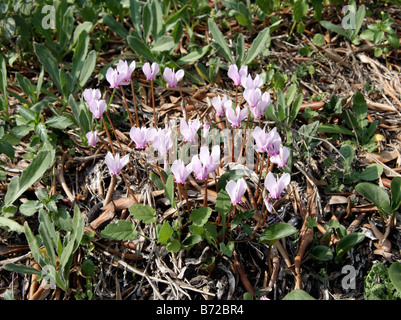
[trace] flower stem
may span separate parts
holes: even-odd
[[[134,123],[132,119],[132,115],[129,109],[126,99],[124,90],[122,85],[120,85],[120,87],[124,100],[124,105],[126,110],[128,114],[129,119],[131,127],[135,126],[134,125]]]
[[[245,144],[246,137],[248,125],[249,125],[249,121],[251,112],[250,108],[248,108],[248,113],[247,120],[245,128],[245,130],[242,143],[241,148],[239,155],[239,159],[238,161],[240,164],[242,157],[242,156]]]
[[[133,81],[131,79],[131,86],[133,98],[134,106],[135,110],[135,114],[136,118],[135,117],[137,127],[141,126],[139,124],[139,119],[136,100],[135,94]]]
[[[233,163],[234,161],[234,149],[235,145],[234,147],[235,133],[235,127],[233,127],[232,130],[232,144],[231,148],[232,154],[231,153],[232,161]]]
[[[130,194],[134,200],[136,204],[140,204],[139,203],[132,189],[131,189],[129,184],[122,170],[121,173],[121,174],[123,178],[125,184]]]
[[[186,201],[188,213],[189,216],[190,213],[190,206],[189,202],[188,197],[187,185],[185,183],[184,188],[184,196]]]
[[[208,198],[208,194],[207,190],[208,191],[207,187],[208,181],[208,176],[207,176],[205,181],[205,185],[204,196],[203,207],[206,207],[207,206]]]
[[[155,108],[155,104],[154,89],[154,82],[155,81],[151,80],[151,92],[152,104],[154,120],[154,127],[157,128],[157,124]]]
[[[262,173],[263,169],[263,165],[266,153],[264,152],[262,156],[259,172],[259,177],[257,187],[255,193],[255,197],[257,200],[258,193],[259,195],[259,190],[260,186]]]
[[[112,151],[113,156],[115,155],[115,151],[112,141],[111,136],[106,124],[104,117],[102,117],[103,124],[109,141],[110,147]]]

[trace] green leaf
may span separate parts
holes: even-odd
[[[230,49],[226,41],[224,36],[220,30],[217,25],[213,20],[209,18],[208,21],[209,30],[212,34],[213,38],[220,48],[221,50],[221,54],[226,58],[229,63],[234,64],[235,62]]]
[[[368,166],[361,172],[361,173],[359,178],[362,180],[369,181],[376,180],[382,175],[383,171],[383,166],[382,166],[379,164],[372,164]]]
[[[365,119],[366,119],[368,107],[365,99],[363,95],[363,94],[358,91],[354,94],[353,99],[353,111],[356,117],[357,121],[359,121],[359,122]]]
[[[356,185],[355,190],[369,201],[376,205],[381,212],[388,216],[392,215],[392,210],[389,197],[386,191],[382,188],[377,185],[367,182],[363,182]]]
[[[3,139],[0,139],[0,153],[4,153],[5,155],[11,159],[14,159],[14,149],[12,145],[7,141]]]
[[[210,47],[210,45],[207,45],[203,47],[196,50],[191,51],[191,52],[177,60],[176,63],[181,66],[195,62],[199,60],[209,51]]]
[[[108,26],[109,26],[112,31],[120,36],[124,38],[127,38],[128,34],[128,32],[120,23],[116,21],[114,17],[107,13],[103,13],[102,16],[104,23]]]
[[[137,54],[143,58],[144,59],[152,62],[156,62],[157,61],[155,57],[147,45],[140,39],[131,35],[127,37],[127,42],[130,47],[137,52]]]
[[[175,48],[176,46],[176,44],[173,37],[171,36],[169,36],[163,35],[156,40],[151,47],[151,51],[154,52],[160,52],[169,51]]]
[[[391,186],[391,206],[393,210],[398,210],[399,207],[401,203],[401,177],[396,177],[392,179]]]
[[[164,22],[162,8],[161,4],[159,0],[152,0],[151,3],[151,12],[153,16],[152,17],[152,32],[153,38],[157,41],[161,35],[161,34],[163,30],[163,26]]]
[[[305,291],[301,289],[295,289],[286,295],[283,299],[284,300],[317,300],[310,295],[310,294]]]
[[[222,215],[226,215],[229,211],[231,207],[231,200],[228,194],[225,190],[220,190],[217,195],[216,204],[215,209]]]
[[[150,206],[149,205],[135,204],[129,207],[129,211],[134,217],[134,218],[139,220],[143,222],[144,223],[153,223],[157,220],[156,215],[156,210]]]
[[[242,60],[242,65],[247,65],[252,62],[254,58],[256,58],[259,53],[263,51],[266,47],[266,45],[270,37],[270,28],[266,27],[268,28],[266,28],[260,32],[254,40],[243,61]]]
[[[4,217],[0,216],[0,227],[8,231],[14,231],[20,234],[24,232],[24,229],[22,225],[15,221],[6,217]]]
[[[235,248],[234,243],[235,242],[229,241],[226,246],[224,243],[221,243],[220,245],[220,249],[222,252],[224,254],[229,257],[231,257]]]
[[[41,209],[42,205],[36,200],[29,200],[20,205],[19,209],[21,213],[25,216],[31,216],[37,212],[40,207]]]
[[[311,250],[311,256],[317,260],[322,261],[328,261],[332,260],[333,256],[333,254],[330,248],[326,246],[320,245],[315,247]]]
[[[53,150],[45,150],[39,151],[35,157],[28,166],[22,173],[20,177],[17,176],[12,178],[9,184],[7,192],[4,198],[3,206],[7,206],[12,204],[16,200],[33,184],[38,180],[42,178],[47,169],[51,166],[54,160],[54,155],[55,151]]]
[[[343,126],[335,124],[319,124],[318,131],[328,133],[333,133],[344,134],[352,136],[356,136],[354,134],[354,132]]]
[[[317,46],[323,46],[325,44],[325,40],[323,35],[319,33],[316,33],[313,38],[313,43]]]
[[[26,238],[28,242],[29,247],[33,256],[33,257],[38,264],[40,264],[41,260],[41,254],[37,240],[34,235],[29,226],[27,222],[25,220],[24,227],[24,231]]]
[[[173,239],[172,241],[167,244],[166,249],[170,252],[178,252],[181,248],[181,244],[179,240],[177,239]]]
[[[41,275],[41,271],[35,268],[23,265],[19,265],[12,263],[6,263],[8,264],[4,264],[3,268],[8,271],[12,272],[16,272],[24,274],[34,274]]]
[[[298,114],[301,108],[304,96],[301,92],[295,99],[295,100],[292,105],[290,113],[289,125],[290,124],[294,121]]]
[[[174,231],[171,227],[168,221],[165,221],[160,230],[158,236],[158,243],[167,244],[169,241],[174,232]]]
[[[50,118],[44,123],[48,126],[58,129],[63,130],[73,125],[73,123],[71,119],[64,116],[54,116]]]
[[[94,69],[96,64],[97,54],[95,50],[91,50],[93,51],[90,51],[84,63],[80,72],[79,81],[79,85],[80,87],[84,87],[87,82],[92,75]]]
[[[165,192],[166,196],[169,200],[172,207],[176,209],[176,205],[174,193],[174,176],[171,174],[170,174],[167,179],[165,187]]]
[[[194,210],[190,213],[190,218],[189,216],[190,221],[193,221],[194,225],[202,227],[204,224],[206,224],[212,213],[212,209],[208,207],[201,207]]]
[[[345,254],[355,246],[361,242],[365,239],[365,235],[363,233],[359,232],[354,232],[349,234],[344,237],[337,243],[336,248],[336,255],[337,259],[341,259],[344,255]]]
[[[280,222],[275,224],[274,224],[266,228],[262,233],[259,240],[260,243],[266,243],[270,245],[272,245],[277,241],[285,237],[290,236],[296,233],[297,229],[287,223]]]
[[[306,15],[308,11],[309,7],[309,6],[306,0],[297,0],[294,2],[293,9],[293,15],[296,22],[301,21]]]
[[[397,289],[400,294],[401,292],[401,264],[398,262],[393,262],[388,269],[388,274],[391,282],[396,289]]]
[[[139,2],[139,1],[134,0],[130,0],[130,5],[129,7],[131,16],[131,20],[136,31],[141,38],[142,34],[142,31],[141,26],[142,20],[140,8],[141,6]]]
[[[320,21],[320,24],[325,28],[338,34],[343,36],[348,39],[349,39],[349,37],[345,30],[342,28],[327,21]]]
[[[339,150],[343,157],[340,157],[340,161],[341,161],[346,171],[350,170],[351,167],[355,156],[353,148],[349,145],[347,144],[343,144]]]
[[[240,169],[236,169],[234,170],[230,170],[226,172],[222,175],[220,177],[218,180],[218,190],[225,190],[225,187],[228,181],[232,180],[236,181],[244,176],[245,172],[245,171]]]
[[[44,67],[51,77],[58,89],[62,89],[60,76],[59,73],[59,69],[57,61],[52,54],[46,47],[41,44],[37,43],[34,43],[34,49],[37,56],[40,62]]]
[[[82,264],[82,268],[81,270],[83,275],[87,277],[91,277],[94,275],[95,267],[93,261],[90,259],[85,259]]]
[[[203,240],[202,236],[195,234],[188,236],[182,243],[182,245],[188,248],[189,247],[191,247],[195,245]]]
[[[120,220],[116,223],[111,223],[106,226],[101,232],[101,237],[117,240],[130,240],[135,239],[138,235],[137,231],[135,229],[135,224],[130,221],[124,220]]]
[[[165,33],[171,30],[175,25],[175,24],[180,23],[180,19],[181,21],[185,16],[187,12],[188,6],[188,4],[185,4],[181,9],[175,12],[167,18],[167,19],[164,23],[164,31]]]

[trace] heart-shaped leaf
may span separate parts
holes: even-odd
[[[261,235],[259,241],[261,243],[266,243],[270,245],[272,245],[277,241],[285,237],[295,234],[297,231],[297,229],[289,224],[281,222],[274,224],[266,228]]]

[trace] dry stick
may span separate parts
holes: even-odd
[[[185,192],[184,194],[187,205],[188,215],[190,212],[190,206],[188,198],[187,184],[185,182],[184,187]]]
[[[122,170],[121,173],[121,174],[125,183],[126,186],[130,194],[133,198],[137,205],[138,203],[139,205],[139,202],[136,197],[132,189],[131,189],[129,184]]]
[[[122,155],[125,156],[125,153],[122,147],[119,139],[117,134],[115,134],[115,137],[120,148]],[[112,128],[113,132],[115,132],[115,129],[110,117],[109,116],[107,111],[105,111],[107,117],[110,124]],[[131,175],[133,175],[133,173],[129,163],[128,162],[127,166],[129,170]],[[111,141],[110,139],[110,143],[112,143]]]
[[[111,175],[111,181],[109,185],[108,191],[103,203],[103,206],[105,206],[111,201],[113,193],[114,193],[115,188],[117,180],[115,174]]]
[[[120,85],[120,87],[124,100],[124,104],[125,108],[127,111],[131,127],[135,126],[134,125],[132,118],[132,115],[129,109],[126,99],[124,90],[122,85]]]
[[[115,151],[112,141],[110,134],[105,121],[104,117],[102,117],[102,119],[105,130],[108,137],[109,142],[112,152],[113,156],[115,155]]]

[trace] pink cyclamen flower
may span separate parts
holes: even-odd
[[[128,65],[127,61],[123,60],[120,60],[117,65],[117,70],[119,74],[122,79],[120,85],[126,85],[130,84],[132,74],[136,67],[136,65],[135,61],[133,61]]]
[[[129,161],[129,155],[126,155],[123,157],[121,159],[118,153],[113,156],[112,153],[108,152],[105,158],[105,162],[109,169],[111,175],[117,174],[121,174],[120,173],[122,169]]]
[[[279,152],[280,146],[282,141],[280,136],[277,131],[276,127],[275,127],[268,133],[269,145],[268,150],[268,154],[269,156],[273,156],[279,154]]]
[[[239,71],[238,68],[238,66],[234,64],[233,64],[229,66],[228,72],[228,76],[233,80],[235,86],[236,85],[241,85],[241,79],[242,77],[246,77],[248,73],[248,67],[246,66],[242,66]]]
[[[273,209],[272,205],[270,204],[269,199],[268,197],[264,197],[263,199],[267,210],[268,210],[268,212],[272,213]]]
[[[97,131],[91,131],[86,134],[86,137],[88,141],[88,145],[94,147],[99,140],[98,133]]]
[[[207,146],[202,146],[199,154],[192,157],[191,161],[191,165],[192,169],[195,174],[197,179],[201,180],[205,180],[210,173],[214,174],[214,172],[220,165],[220,146],[217,145],[212,148],[212,152],[210,154]]]
[[[228,120],[234,128],[240,126],[242,121],[247,117],[248,113],[248,112],[247,108],[240,109],[240,106],[237,106],[234,112],[233,108],[231,106],[227,106],[226,111],[226,115]]]
[[[270,162],[277,164],[278,167],[285,167],[287,164],[287,160],[290,154],[290,152],[288,148],[286,147],[280,147],[279,152],[279,153],[274,155],[270,157]]]
[[[184,137],[185,142],[191,142],[195,141],[197,132],[200,127],[200,119],[190,120],[188,124],[184,119],[181,118],[180,123],[180,131],[181,133]]]
[[[142,70],[145,75],[147,80],[155,80],[155,76],[158,74],[160,69],[158,64],[155,61],[151,66],[149,62],[147,62],[143,65]]]
[[[234,180],[230,180],[226,185],[225,189],[230,197],[231,201],[231,204],[237,204],[242,202],[242,200],[241,200],[247,189],[247,185],[245,180],[241,177],[236,183]]]
[[[90,106],[92,102],[100,99],[101,97],[101,93],[99,89],[90,89],[88,88],[83,91],[83,97],[84,99],[87,103]]]
[[[255,141],[255,144],[254,149],[259,152],[262,153],[267,151],[269,147],[270,140],[268,135],[265,130],[261,129],[258,125],[253,131],[253,137]]]
[[[124,83],[125,74],[122,74],[120,73],[115,69],[111,67],[107,69],[107,71],[105,76],[107,81],[109,82],[110,88],[117,88]]]
[[[263,80],[261,76],[260,75],[256,75],[253,79],[251,75],[243,75],[241,79],[241,85],[246,89],[253,89],[260,88],[263,83]]]
[[[162,156],[166,155],[168,150],[173,146],[173,142],[171,138],[171,132],[167,129],[159,129],[155,135],[155,136],[152,142],[153,142],[153,147],[158,151],[160,156]]]
[[[209,133],[210,129],[210,125],[208,121],[205,121],[203,125],[203,129],[202,136],[205,140],[207,140]]]
[[[227,96],[225,94],[223,97],[219,96],[215,96],[212,100],[212,105],[214,108],[217,116],[224,116],[225,114],[225,103],[228,101],[230,101],[230,106],[231,104],[231,100],[228,100]]]
[[[89,108],[95,118],[101,118],[103,114],[107,107],[107,105],[105,101],[103,100],[93,100],[91,104],[90,103]]]
[[[256,88],[252,89],[247,89],[245,90],[243,95],[248,104],[251,108],[255,107],[261,100],[262,96],[262,93],[260,89],[259,88]]]
[[[255,107],[251,107],[250,109],[252,113],[255,118],[261,118],[265,113],[265,111],[268,106],[268,102],[266,101],[260,100]]]
[[[149,128],[143,127],[139,128],[134,126],[130,129],[130,139],[134,141],[136,145],[136,149],[145,149],[148,142],[152,142],[158,131],[154,128]]]
[[[167,82],[169,87],[175,87],[177,86],[179,81],[184,77],[184,71],[181,69],[176,72],[175,71],[175,70],[168,67],[166,67],[163,73],[163,76],[166,81]]]
[[[290,183],[291,177],[289,173],[284,173],[281,177],[281,178],[276,179],[274,175],[270,172],[269,172],[265,180],[265,188],[269,191],[270,195],[270,198],[276,199],[280,198],[282,193],[284,190],[288,185]]]
[[[175,182],[181,184],[185,184],[186,181],[189,175],[192,172],[191,163],[185,166],[184,162],[182,160],[178,159],[173,162],[173,163],[171,167],[171,171],[173,174],[175,178]]]

